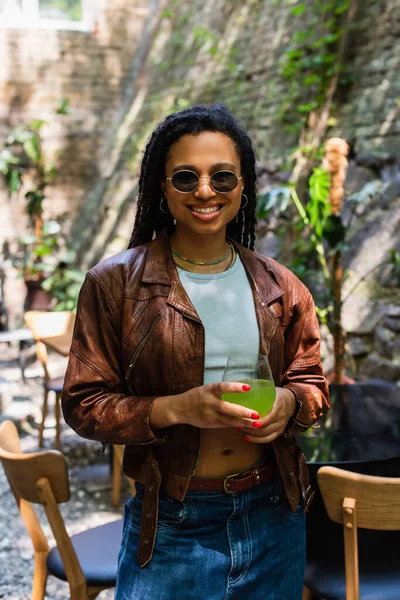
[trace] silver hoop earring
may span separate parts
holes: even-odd
[[[248,199],[247,194],[246,196],[243,192],[242,194],[242,198],[244,197],[245,199],[245,203],[242,207],[242,203],[240,206],[240,210],[242,210],[246,207],[248,203]]]
[[[165,211],[162,206],[163,201],[166,201],[167,202],[166,198],[162,197],[159,205],[160,211],[165,214],[169,214],[169,210]]]

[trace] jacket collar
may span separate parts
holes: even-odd
[[[284,290],[278,286],[258,257],[256,253],[238,244],[232,240],[232,242],[239,254],[245,269],[249,277],[254,290],[260,301],[262,306],[266,305],[267,306],[284,294]]]
[[[171,253],[168,236],[165,229],[156,238],[147,244],[147,253],[144,271],[142,277],[142,282],[147,283],[167,285],[171,285],[170,272],[170,263],[173,263]]]
[[[167,233],[165,229],[155,239],[148,243],[148,248],[142,282],[152,284],[158,284],[171,286],[168,303],[197,319],[199,318],[180,281],[177,270],[173,261]],[[279,287],[255,253],[231,240],[239,254],[252,286],[254,295],[262,306],[267,306],[284,294],[283,290]]]

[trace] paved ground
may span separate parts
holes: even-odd
[[[111,480],[108,455],[102,455],[100,444],[81,439],[64,424],[62,432],[63,451],[68,461],[71,489],[71,500],[60,507],[70,534],[77,533],[89,527],[112,521],[122,515],[124,501],[129,495],[128,486],[123,481],[123,491],[120,509],[114,510],[111,506]],[[0,466],[0,598],[7,600],[30,600],[33,574],[33,553],[31,541],[25,529],[14,499],[10,491],[3,469]],[[21,443],[24,451],[37,450],[38,433],[37,432],[42,396],[41,368],[37,361],[32,362],[26,369],[26,384],[22,383],[21,376],[16,357],[16,349],[0,344],[0,391],[2,411],[0,419],[11,417],[21,429]],[[50,576],[48,580],[46,599],[65,600],[69,598],[69,589],[67,584]],[[45,449],[53,448],[54,431],[50,417],[46,432]],[[37,513],[52,546],[54,542],[42,508],[38,507]],[[50,364],[61,370],[64,366],[63,360],[53,356]],[[114,591],[103,591],[98,597],[101,600],[112,600]]]

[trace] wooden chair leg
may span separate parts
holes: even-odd
[[[112,506],[117,509],[120,503],[121,487],[121,466],[119,458],[118,453],[114,447],[113,450],[113,465],[112,488]]]
[[[70,600],[88,600],[89,597],[86,584],[82,585],[77,586],[79,587],[74,587],[70,585]]]
[[[44,430],[48,407],[48,395],[49,393],[46,389],[44,392],[44,396],[42,408],[42,419],[39,430],[39,447],[43,447]]]
[[[61,394],[56,392],[55,409],[56,431],[56,437],[55,446],[57,450],[61,451],[61,421],[60,423],[61,415]]]
[[[87,591],[88,597],[89,600],[95,600],[95,598],[105,589],[109,589],[107,588],[99,587],[95,588],[91,587],[88,587]]]
[[[35,555],[35,563],[33,579],[32,600],[44,600],[48,573],[46,565],[46,561],[47,553],[41,552],[37,552]]]
[[[302,600],[312,600],[313,597],[312,592],[308,587],[304,586],[303,589]]]

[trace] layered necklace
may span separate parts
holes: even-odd
[[[184,270],[189,272],[193,272],[187,268],[180,262],[175,258],[176,256],[180,259],[190,264],[203,266],[214,265],[218,264],[224,261],[231,253],[231,258],[227,266],[224,270],[225,271],[229,270],[232,267],[236,260],[237,254],[235,249],[232,243],[228,241],[229,248],[227,253],[222,257],[214,261],[197,261],[189,259],[181,255],[177,252],[171,248],[173,254],[173,258],[175,265]]]

